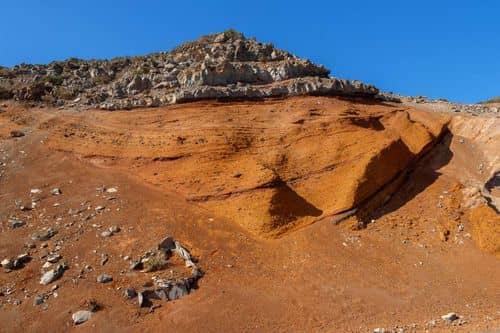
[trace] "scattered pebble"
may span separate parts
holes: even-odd
[[[113,279],[111,275],[103,274],[102,274],[97,277],[97,282],[102,283],[107,283],[113,281]]]
[[[85,310],[81,310],[72,314],[72,319],[74,324],[76,325],[81,324],[87,321],[91,318],[92,314],[92,312]]]
[[[459,317],[456,313],[452,312],[445,315],[441,316],[442,319],[448,323],[450,323],[458,319],[459,319]]]
[[[62,192],[59,188],[55,188],[53,189],[49,192],[53,195],[61,195],[62,193]]]

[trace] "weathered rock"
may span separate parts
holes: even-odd
[[[321,65],[317,65],[306,59],[302,59],[290,53],[276,48],[271,44],[258,42],[234,31],[228,31],[218,34],[203,36],[195,41],[186,43],[169,52],[163,52],[140,57],[114,59],[109,61],[85,60],[72,59],[47,65],[19,65],[7,70],[9,79],[0,77],[0,86],[6,86],[2,91],[19,100],[28,100],[35,101],[48,100],[58,106],[63,106],[68,100],[74,105],[89,105],[109,110],[149,107],[208,98],[212,99],[259,98],[289,96],[301,94],[331,94],[353,96],[373,96],[379,92],[376,88],[355,82],[328,78],[330,71]]]
[[[112,236],[112,232],[108,230],[104,230],[106,231],[101,232],[101,237],[106,238]]]
[[[171,237],[166,237],[159,243],[158,248],[160,250],[168,251],[173,250],[177,247],[176,246],[174,239]]]
[[[57,263],[61,258],[62,260],[62,256],[59,254],[55,254],[47,257],[47,262],[52,263]]]
[[[124,294],[124,298],[129,299],[135,298],[137,296],[137,292],[134,289],[128,288],[126,290],[125,288]]]
[[[59,188],[55,188],[53,189],[49,192],[53,195],[61,195],[62,193],[62,192]]]
[[[81,324],[87,321],[91,318],[93,312],[85,310],[81,310],[72,314],[72,319],[74,324],[76,325]]]
[[[13,268],[13,261],[11,259],[7,258],[5,259],[3,259],[0,263],[2,267],[3,268],[7,270],[9,270]]]
[[[11,219],[8,221],[12,229],[19,228],[26,225],[26,222],[21,220],[13,219]]]
[[[31,237],[34,240],[42,241],[46,241],[53,237],[56,233],[58,232],[50,228],[37,232],[33,233]]]
[[[40,281],[40,284],[45,285],[47,285],[56,280],[60,278],[63,274],[65,269],[65,265],[59,265],[54,269],[50,270],[43,274]]]
[[[175,300],[184,296],[188,294],[189,292],[185,284],[179,283],[177,284],[176,284],[169,290],[168,295],[168,299],[171,300]]]
[[[108,193],[114,193],[118,192],[118,191],[116,187],[110,187],[112,188],[107,188],[106,191]]]
[[[115,233],[117,233],[121,231],[120,227],[117,225],[115,225],[111,227],[110,226],[109,231],[114,234]]]
[[[454,313],[452,312],[445,315],[441,316],[442,320],[447,321],[445,322],[450,323],[460,318],[459,317],[456,313]]]
[[[21,131],[17,130],[14,130],[10,132],[11,137],[15,138],[20,137],[26,136],[25,135],[25,133]]]
[[[33,304],[35,306],[41,305],[44,301],[44,300],[43,296],[37,295],[34,297]]]
[[[102,283],[107,283],[113,281],[113,279],[111,275],[106,274],[102,274],[97,277],[97,282]]]

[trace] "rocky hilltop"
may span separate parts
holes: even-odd
[[[94,107],[105,109],[126,109],[138,107],[157,106],[203,99],[257,99],[298,95],[321,95],[374,96],[379,92],[375,87],[356,81],[343,80],[329,77],[330,71],[324,67],[298,57],[290,53],[276,48],[271,43],[261,43],[233,30],[229,30],[221,33],[204,36],[195,41],[185,43],[169,52],[163,52],[137,57],[125,57],[108,60],[83,60],[74,58],[63,61],[56,61],[46,65],[17,65],[12,68],[0,68],[0,98],[7,99],[13,98],[22,101],[42,101],[61,106],[65,104]]]

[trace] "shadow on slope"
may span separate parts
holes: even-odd
[[[381,189],[377,194],[368,199],[356,215],[363,226],[369,223],[371,219],[377,219],[385,215],[397,210],[413,199],[431,185],[439,178],[441,174],[438,170],[449,163],[453,156],[450,146],[452,139],[452,134],[448,132],[443,137],[441,141],[437,144],[418,161],[413,167],[405,170],[401,173],[392,181]]]

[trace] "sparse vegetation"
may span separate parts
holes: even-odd
[[[12,98],[12,94],[13,95],[11,91],[5,88],[0,86],[0,99],[8,99]]]
[[[496,103],[500,103],[500,96],[499,96],[488,100],[480,102],[480,104]]]
[[[12,71],[5,67],[1,67],[0,65],[0,77],[5,78],[14,78],[15,76],[15,75]]]
[[[160,270],[166,267],[167,263],[167,261],[164,253],[160,252],[148,257],[148,260],[144,262],[144,268],[146,272],[152,272]]]
[[[59,75],[49,75],[43,78],[44,81],[50,83],[55,86],[59,86],[63,84],[64,79],[65,78]]]

